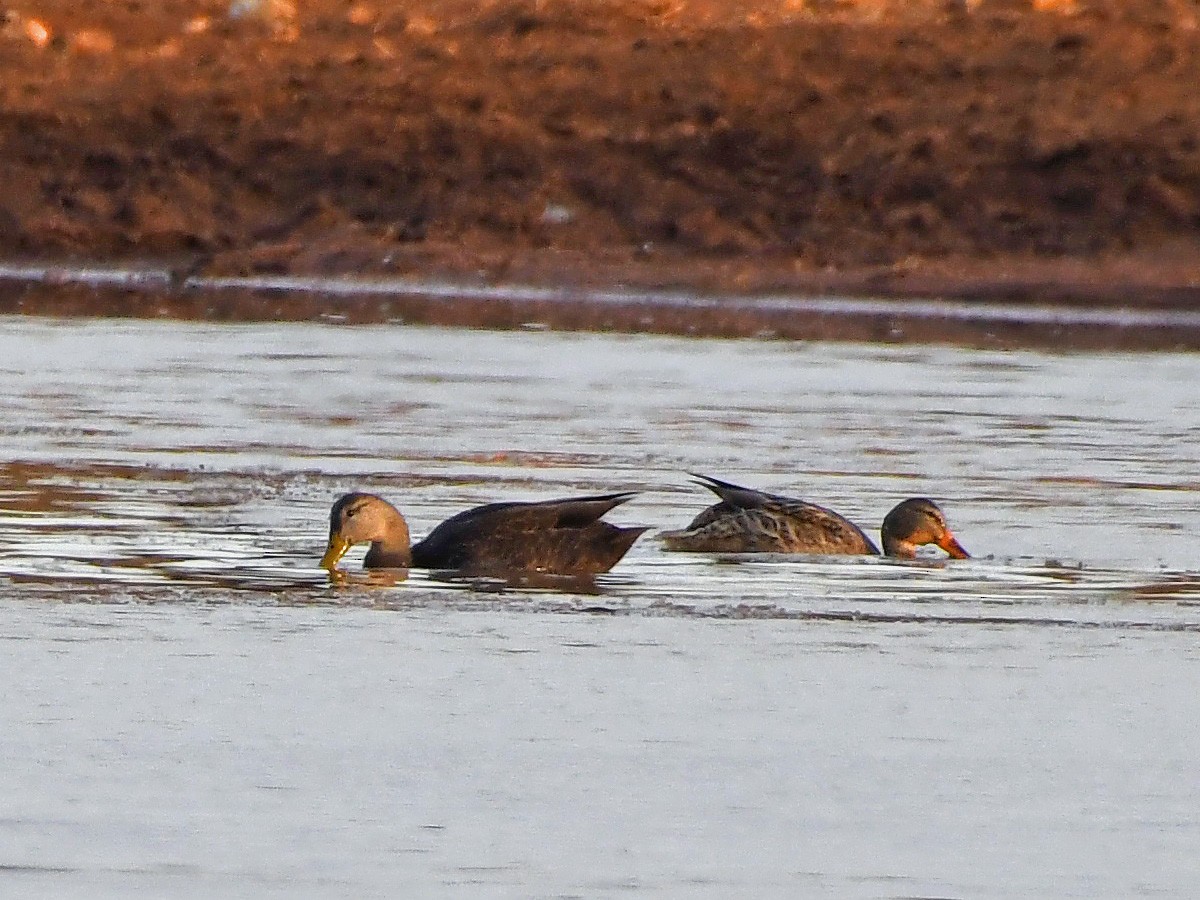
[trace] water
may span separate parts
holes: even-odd
[[[1193,773],[1200,748],[1200,563],[1195,355],[1046,354],[909,347],[296,325],[223,326],[0,319],[0,589],[7,688],[0,713],[0,887],[7,896],[539,896],[1190,897],[1200,879],[1200,791]],[[618,522],[677,528],[708,500],[684,472],[696,471],[807,497],[845,512],[872,532],[895,500],[919,493],[937,498],[974,560],[949,563],[663,555],[649,537],[587,591],[438,582],[421,572],[389,585],[356,573],[336,585],[318,568],[331,500],[354,487],[395,499],[418,536],[460,508],[488,500],[639,488],[643,495],[611,515]]]

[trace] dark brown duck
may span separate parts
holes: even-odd
[[[339,497],[331,510],[329,543],[320,565],[330,571],[354,543],[371,543],[363,563],[366,568],[422,568],[486,574],[533,572],[566,575],[584,575],[606,572],[622,558],[646,527],[618,527],[600,519],[609,511],[635,496],[633,492],[535,502],[503,502],[484,505],[461,512],[438,525],[425,539],[411,546],[408,526],[402,514],[389,502],[373,494],[355,492]]]
[[[714,492],[721,501],[702,511],[685,529],[663,532],[659,536],[668,550],[704,552],[762,552],[824,554],[879,554],[879,549],[860,528],[836,512],[813,503],[763,492],[705,476],[694,475],[696,482]],[[934,544],[955,558],[968,558],[968,554],[953,535],[940,508],[933,501],[923,498],[911,498],[900,503],[885,516],[881,531],[884,555],[911,559],[920,545]]]

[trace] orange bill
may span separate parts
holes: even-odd
[[[968,553],[957,540],[951,532],[946,531],[937,542],[938,546],[949,554],[952,558],[959,559],[966,559],[971,557]]]

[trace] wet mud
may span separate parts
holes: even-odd
[[[1200,244],[1200,37],[1194,5],[1173,0],[1134,4],[1105,0],[1022,0],[788,2],[751,8],[724,0],[615,3],[435,0],[416,9],[383,3],[183,0],[150,5],[28,0],[8,10],[0,37],[0,256],[9,260],[97,261],[163,265],[186,275],[377,275],[570,288],[682,288],[714,295],[788,294],[914,297],[1179,309],[1195,306]],[[1,292],[6,310],[154,314],[136,297],[50,295],[5,284]],[[171,314],[243,318],[270,314],[258,294],[213,299],[173,295],[157,305]],[[888,339],[893,322],[815,323],[801,317],[794,333]],[[454,314],[458,323],[496,324],[507,312],[467,305]],[[571,313],[579,327],[632,327],[609,311]],[[684,332],[696,322],[660,319],[651,328]],[[725,333],[779,330],[779,324],[753,321]],[[953,321],[941,337],[957,340]]]

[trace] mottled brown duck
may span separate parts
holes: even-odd
[[[610,510],[636,496],[633,492],[535,502],[506,502],[487,504],[458,513],[437,526],[426,538],[411,546],[408,526],[402,514],[391,503],[373,494],[355,492],[340,497],[331,508],[329,544],[319,565],[331,571],[354,543],[370,543],[363,567],[370,569],[415,567],[478,574],[546,573],[560,575],[589,575],[608,571],[621,559],[646,527],[618,527],[600,519]]]
[[[696,482],[714,492],[721,500],[702,511],[685,529],[663,532],[659,536],[666,549],[679,551],[748,553],[762,552],[818,554],[879,554],[879,549],[863,531],[840,514],[819,505],[743,487],[706,476],[694,475]],[[930,544],[938,546],[954,558],[962,559],[970,556],[953,535],[940,508],[933,501],[923,498],[912,498],[899,503],[884,519],[881,532],[884,555],[900,558],[913,558],[919,546]]]

